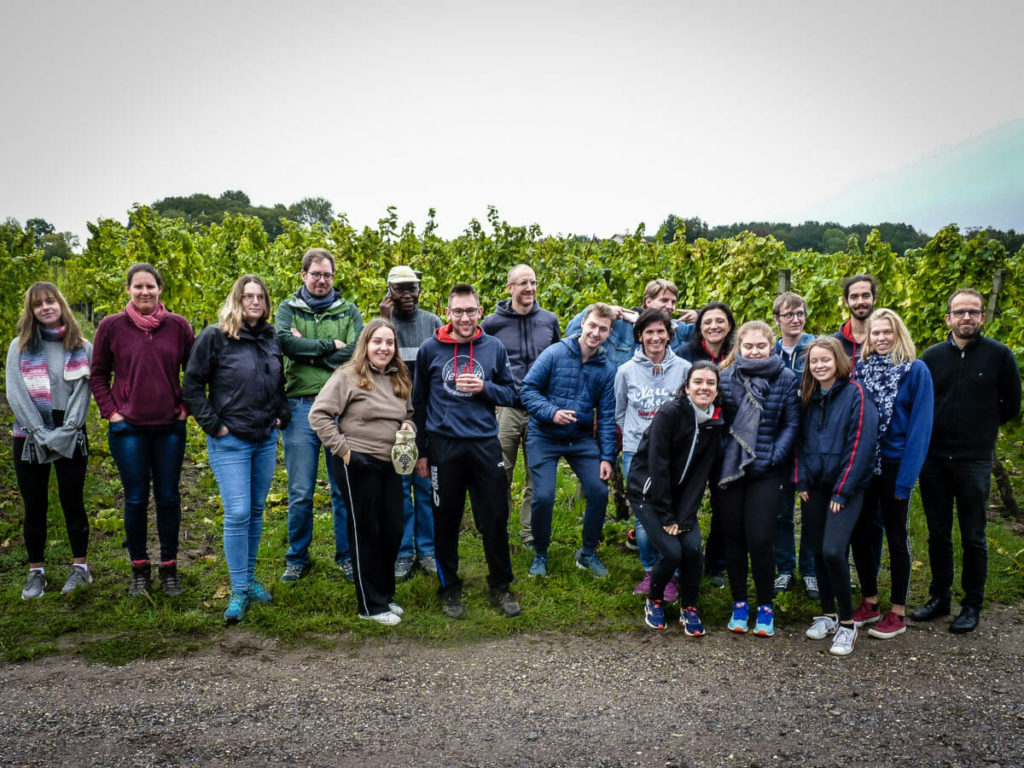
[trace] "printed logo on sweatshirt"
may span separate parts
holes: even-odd
[[[442,369],[442,380],[445,391],[451,395],[464,398],[471,397],[474,393],[458,391],[455,384],[456,378],[456,362],[458,366],[457,375],[471,374],[486,380],[485,371],[478,361],[472,360],[467,352],[466,354],[459,354],[456,360],[448,360]]]

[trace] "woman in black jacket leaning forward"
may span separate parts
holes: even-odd
[[[705,631],[696,609],[697,593],[702,570],[701,535],[697,515],[712,466],[718,454],[723,423],[718,402],[718,369],[710,361],[697,361],[688,371],[684,385],[671,400],[661,404],[640,443],[631,464],[626,494],[659,557],[652,570],[650,593],[645,605],[645,623],[653,629],[664,629],[666,625],[663,598],[665,587],[675,571],[680,570],[680,623],[688,637],[701,637]]]
[[[250,602],[269,602],[272,598],[253,577],[261,535],[265,502],[274,474],[279,429],[287,424],[290,414],[284,393],[282,356],[271,317],[270,297],[262,280],[255,275],[243,275],[234,284],[219,315],[219,324],[205,328],[195,342],[183,382],[183,400],[207,435],[209,463],[217,481],[224,508],[224,550],[233,591],[224,618],[227,622],[241,621]]]

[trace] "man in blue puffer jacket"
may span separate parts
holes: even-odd
[[[607,481],[611,476],[616,453],[614,383],[615,369],[609,362],[601,346],[607,338],[616,316],[613,307],[596,302],[586,310],[581,333],[566,338],[544,350],[523,380],[520,397],[531,418],[525,448],[534,488],[531,521],[536,556],[530,570],[530,576],[546,576],[559,457],[565,457],[582,484],[586,498],[581,549],[576,554],[576,564],[599,578],[607,577],[607,570],[596,556],[596,548],[600,542],[608,495]]]

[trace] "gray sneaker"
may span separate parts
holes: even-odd
[[[30,570],[26,584],[22,591],[22,599],[27,600],[39,598],[44,594],[44,590],[48,583],[43,572],[39,570]]]
[[[397,582],[398,581],[404,580],[409,577],[413,569],[414,563],[413,559],[410,557],[398,557],[395,563],[394,570],[394,576]]]
[[[521,607],[512,594],[506,589],[491,589],[489,596],[491,604],[499,609],[503,616],[508,617],[514,617],[521,614]]]
[[[432,555],[421,555],[418,560],[419,565],[425,572],[436,575],[437,571],[437,565],[436,558]]]
[[[354,582],[354,570],[351,558],[335,561],[338,567],[347,581]]]
[[[93,577],[90,571],[77,564],[73,564],[71,571],[61,591],[61,595],[66,595],[78,588],[89,585],[93,582]]]
[[[816,600],[820,599],[820,595],[816,576],[807,576],[803,578],[805,592],[808,598],[812,600]]]
[[[777,596],[789,591],[792,587],[795,581],[792,574],[781,574],[775,579],[774,586],[774,595]]]
[[[829,652],[834,655],[843,656],[850,655],[853,651],[858,632],[856,626],[852,627],[847,627],[840,624],[836,630],[833,642]]]
[[[602,579],[608,577],[608,569],[603,565],[595,554],[586,554],[581,550],[576,553],[576,566],[581,569],[588,570],[595,578]]]
[[[291,583],[296,582],[305,576],[307,569],[306,565],[287,564],[285,569],[281,577],[280,581],[286,583]]]

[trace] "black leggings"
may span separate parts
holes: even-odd
[[[747,561],[748,553],[753,574],[758,605],[771,605],[774,592],[774,554],[773,541],[776,515],[783,484],[782,476],[774,475],[769,477],[736,481],[716,493],[719,508],[716,512],[720,517],[726,564],[733,602],[747,602]]]
[[[836,514],[830,511],[831,490],[810,490],[808,501],[802,504],[803,525],[807,528],[807,537],[813,547],[822,612],[828,614],[835,613],[837,603],[839,620],[845,622],[853,621],[853,610],[849,574],[848,549],[851,535],[861,515],[864,496],[863,491],[857,491]]]
[[[39,464],[23,461],[21,457],[26,438],[15,437],[13,443],[15,473],[25,508],[23,534],[30,564],[43,562],[47,537],[47,520],[51,463]],[[83,494],[88,460],[79,446],[71,459],[61,458],[51,464],[56,471],[59,498],[63,512],[73,558],[86,558],[89,534],[89,523],[84,505]]]
[[[891,582],[891,604],[907,605],[911,571],[911,553],[908,533],[909,499],[896,499],[895,494],[895,485],[900,465],[895,462],[882,462],[882,475],[875,475],[864,494],[864,511],[853,533],[851,542],[854,559],[863,595],[870,596],[878,594],[877,578],[881,560],[880,542],[874,518],[874,510],[880,507],[890,558]]]
[[[651,572],[650,598],[663,599],[665,587],[678,568],[680,575],[680,604],[684,607],[696,606],[700,577],[702,572],[701,531],[695,521],[693,528],[673,536],[665,531],[657,515],[649,504],[633,501],[632,506],[658,556]]]

